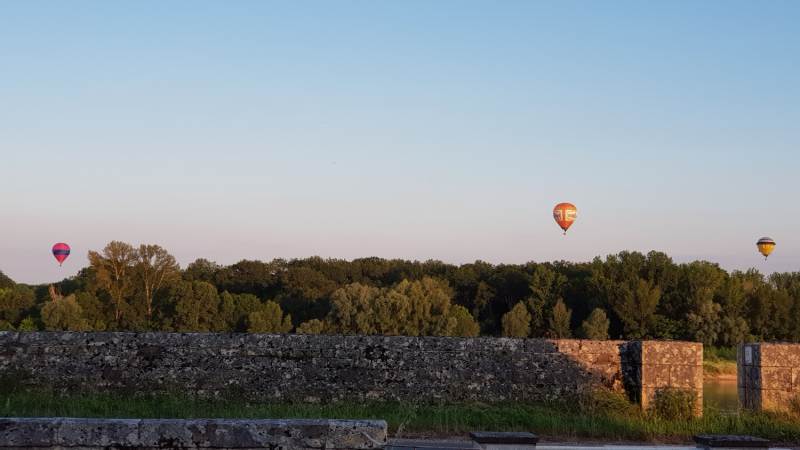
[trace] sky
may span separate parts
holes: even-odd
[[[675,1],[366,2],[256,1],[215,2],[194,0],[166,2],[0,1],[0,270],[19,283],[45,283],[74,275],[87,264],[87,250],[100,250],[111,240],[163,246],[184,266],[200,257],[228,265],[243,259],[381,257],[460,264],[481,260],[497,264],[560,260],[585,261],[623,251],[665,251],[679,263],[698,259],[718,262],[725,270],[756,268],[764,273],[800,270],[800,2]],[[579,216],[565,237],[554,221],[551,209],[560,201],[576,204]],[[73,252],[60,268],[49,250],[56,242],[68,242]],[[757,252],[756,241],[766,235],[778,243],[768,262]]]

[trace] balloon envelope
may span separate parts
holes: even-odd
[[[765,260],[770,254],[776,245],[774,240],[768,237],[763,237],[756,243],[760,253],[765,256]]]
[[[68,245],[64,243],[59,243],[54,245],[52,251],[54,256],[60,264],[68,257],[70,253],[70,249]]]
[[[577,217],[577,208],[573,205],[569,203],[560,203],[554,208],[553,213],[554,218],[560,227],[564,230],[565,235],[567,230],[573,223]]]

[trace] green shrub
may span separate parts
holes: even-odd
[[[688,421],[694,419],[698,414],[698,398],[696,392],[674,388],[666,387],[657,390],[652,402],[652,404],[648,412],[653,416],[664,420],[675,421]]]

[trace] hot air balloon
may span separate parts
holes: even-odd
[[[566,230],[570,227],[577,217],[577,208],[573,205],[569,203],[560,203],[554,208],[553,213],[554,218],[558,224],[564,231],[564,235],[566,235]]]
[[[52,252],[54,256],[61,265],[65,259],[69,256],[70,252],[70,248],[67,244],[63,243],[58,243],[53,246]]]
[[[768,237],[763,237],[757,242],[757,246],[761,254],[765,256],[765,261],[774,248],[776,244],[775,244],[774,240]]]

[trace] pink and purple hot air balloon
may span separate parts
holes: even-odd
[[[65,259],[70,255],[70,249],[68,245],[64,243],[58,243],[53,246],[52,252],[54,256],[61,265]]]

